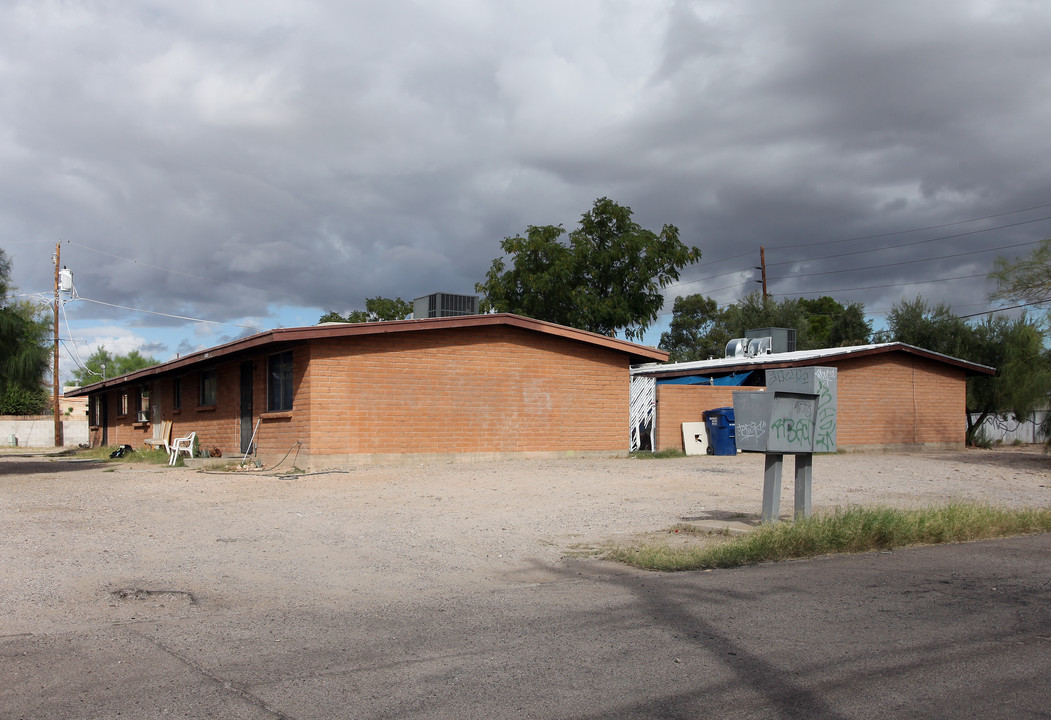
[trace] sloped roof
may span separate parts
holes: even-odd
[[[720,374],[759,369],[776,369],[806,365],[828,361],[899,352],[917,356],[961,368],[969,375],[994,374],[995,368],[975,363],[899,342],[766,354],[750,357],[734,357],[675,363],[650,363],[632,366],[632,375],[639,376],[670,377],[699,373],[704,374]]]
[[[101,389],[120,385],[175,371],[185,371],[197,365],[214,362],[219,358],[275,345],[331,338],[349,338],[382,334],[431,332],[441,330],[487,327],[511,327],[564,338],[626,354],[630,363],[667,360],[668,353],[659,349],[569,327],[512,314],[498,313],[494,314],[367,323],[327,323],[314,326],[273,329],[188,355],[137,371],[81,387],[68,393],[69,396],[82,396]]]

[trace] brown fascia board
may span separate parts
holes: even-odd
[[[902,352],[961,368],[968,376],[981,375],[992,375],[996,373],[995,368],[975,363],[903,343],[893,343],[879,347],[860,346],[856,349],[844,348],[844,352],[810,359],[776,360],[776,354],[766,356],[772,359],[754,359],[750,362],[737,364],[726,364],[711,368],[674,369],[662,370],[657,368],[640,374],[657,378],[664,378],[700,374],[717,374],[721,375],[750,370],[781,369],[808,366],[894,352]]]
[[[274,329],[194,353],[131,373],[84,386],[69,393],[70,397],[83,396],[102,389],[115,387],[147,378],[182,370],[267,346],[323,339],[394,333],[415,332],[483,327],[514,327],[569,339],[628,354],[630,365],[645,362],[665,362],[669,356],[666,351],[590,332],[518,315],[498,313],[447,318],[433,318],[367,323],[330,323],[314,326]]]

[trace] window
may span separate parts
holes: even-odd
[[[120,395],[119,416],[125,416],[128,414],[129,400],[128,393],[125,389]]]
[[[268,411],[291,411],[293,404],[293,374],[292,351],[286,351],[268,357],[268,380],[267,407]]]
[[[199,405],[204,406],[214,406],[217,402],[217,371],[213,369],[202,371],[200,375],[200,382]]]
[[[173,378],[172,393],[172,407],[176,410],[181,409],[181,378]]]
[[[150,399],[151,395],[150,386],[143,386],[138,389],[137,393],[138,397],[136,418],[137,422],[149,422],[150,418]]]
[[[104,422],[104,419],[102,415],[102,405],[103,405],[101,396],[96,395],[90,397],[91,420],[89,424],[97,427],[102,426]]]

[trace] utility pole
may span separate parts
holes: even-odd
[[[54,441],[55,447],[61,447],[63,443],[63,436],[60,409],[59,349],[59,291],[60,241],[56,246],[54,259],[55,263],[54,272],[54,337],[53,360],[53,389]]]
[[[767,290],[767,282],[765,256],[765,247],[761,245],[760,250],[761,268],[762,276],[762,290],[764,303],[768,300],[769,296]]]

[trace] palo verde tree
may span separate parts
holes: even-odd
[[[998,288],[990,299],[999,300],[1007,300],[1028,304],[1038,304],[1051,301],[1051,238],[1044,240],[1031,254],[1012,263],[1002,257],[996,260],[990,277],[997,282]]]
[[[476,284],[476,290],[483,295],[482,310],[514,313],[607,335],[623,332],[626,339],[639,339],[647,327],[656,320],[664,304],[662,289],[679,278],[681,269],[701,259],[700,249],[682,244],[676,226],[665,224],[659,234],[644,228],[632,220],[632,210],[607,198],[599,198],[581,218],[579,227],[567,234],[562,226],[528,226],[525,236],[506,237],[500,244],[510,264],[501,257],[494,260],[483,282]]]
[[[1002,415],[1010,412],[1017,418],[1027,418],[1036,410],[1045,408],[1051,391],[1051,362],[1044,346],[1044,328],[1024,314],[1018,318],[1010,319],[990,316],[972,327],[970,360],[996,368],[995,376],[978,376],[969,379],[967,389],[968,441],[973,443],[976,434],[989,415]]]
[[[319,323],[332,322],[359,323],[400,320],[404,319],[414,311],[411,303],[403,300],[399,297],[391,299],[378,296],[374,298],[367,298],[365,302],[365,310],[355,310],[350,312],[344,317],[333,311],[328,312],[319,318]]]
[[[1009,301],[1031,305],[1039,305],[1051,301],[1051,238],[1042,241],[1036,249],[1028,256],[1011,263],[1003,257],[997,259],[990,277],[997,282],[997,289],[991,296],[990,300]],[[1045,438],[1045,446],[1051,450],[1051,412],[1045,416],[1042,428]],[[1043,363],[1044,370],[1051,359],[1045,355]],[[1043,397],[1044,408],[1048,407],[1049,398]]]
[[[49,330],[50,324],[41,309],[26,302],[13,302],[9,301],[11,263],[4,251],[0,248],[0,414],[36,414],[46,409],[49,395],[44,385],[53,346]]]
[[[97,347],[95,352],[82,365],[72,372],[73,380],[82,387],[108,378],[116,377],[155,365],[159,362],[152,357],[143,355],[137,350],[133,350],[125,355],[113,354],[101,347]]]
[[[957,316],[944,304],[933,306],[918,297],[911,301],[904,301],[894,306],[888,316],[888,332],[880,339],[901,342],[995,368],[995,376],[982,375],[969,377],[967,381],[967,442],[973,445],[984,420],[990,415],[1004,415],[1010,412],[1021,418],[1028,417],[1033,410],[1044,406],[1051,391],[1051,373],[1047,354],[1044,349],[1045,327],[1025,314],[1013,320],[1000,317],[991,317],[972,325]]]

